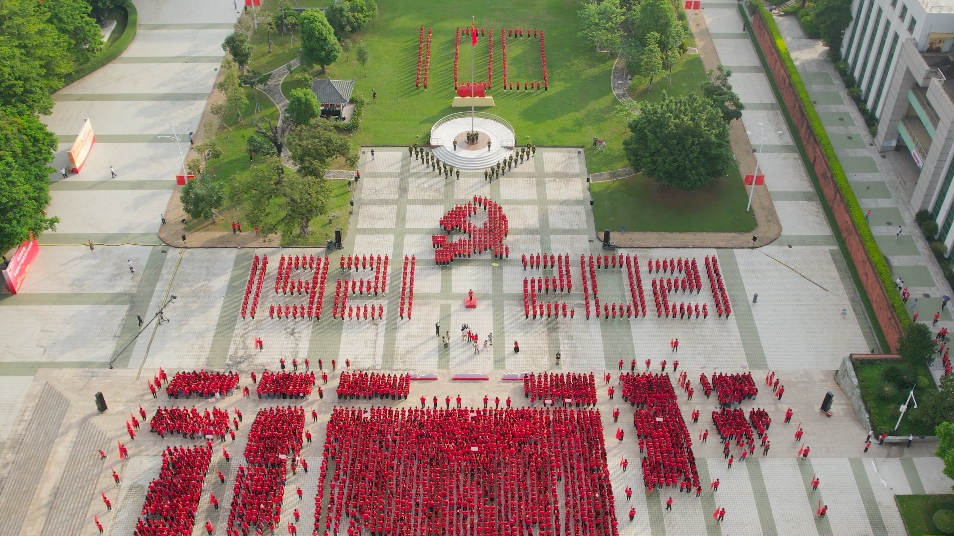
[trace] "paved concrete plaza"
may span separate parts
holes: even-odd
[[[747,108],[742,118],[750,131],[764,124],[764,148],[757,154],[784,229],[780,239],[759,249],[631,249],[622,253],[639,257],[648,316],[636,319],[585,319],[579,256],[602,253],[589,204],[586,162],[578,149],[539,147],[535,155],[498,181],[487,183],[480,172],[463,171],[459,180],[444,180],[409,156],[406,148],[376,148],[374,159],[363,149],[354,212],[342,251],[333,253],[321,321],[269,319],[268,306],[304,303],[304,297],[275,294],[273,284],[280,255],[326,255],[322,249],[175,248],[162,243],[157,234],[181,159],[171,129],[182,136],[196,129],[236,13],[229,0],[206,3],[166,0],[161,4],[139,3],[140,27],[135,42],[117,62],[60,92],[48,123],[62,141],[54,166],[64,166],[66,148],[82,119],[89,116],[100,135],[84,171],[63,181],[53,175],[51,213],[63,219],[57,231],[43,234],[40,252],[20,295],[0,297],[0,400],[7,409],[0,418],[0,534],[97,534],[92,517],[98,516],[110,536],[131,534],[149,482],[157,476],[162,448],[191,442],[143,433],[130,442],[122,422],[141,405],[151,415],[159,405],[240,408],[248,417],[228,451],[241,454],[255,410],[275,403],[232,396],[221,401],[152,399],[145,384],[161,366],[168,372],[205,368],[246,372],[277,367],[279,358],[340,363],[320,400],[315,394],[301,404],[320,411],[319,423],[307,423],[315,438],[301,453],[316,469],[341,366],[347,358],[357,370],[437,372],[439,381],[412,383],[409,400],[389,405],[412,408],[420,396],[463,396],[466,405],[477,406],[485,394],[527,405],[519,385],[500,380],[505,372],[575,371],[612,372],[615,385],[619,360],[657,363],[677,358],[698,390],[693,400],[679,399],[693,439],[708,428],[714,440],[693,445],[703,486],[719,477],[719,493],[677,497],[671,513],[664,510],[667,490],[644,494],[630,407],[609,398],[603,381],[597,381],[610,472],[622,535],[896,535],[905,532],[893,498],[898,494],[951,492],[931,443],[891,444],[862,453],[866,431],[832,377],[845,355],[878,347],[855,288],[750,41],[745,36],[735,3],[709,3],[691,22],[705,25]],[[698,389],[698,373],[751,371],[761,389],[767,370],[774,370],[787,389],[781,402],[765,391],[742,408],[765,407],[773,419],[770,453],[727,468],[708,413],[718,406]],[[494,259],[488,253],[436,267],[431,239],[442,215],[478,195],[498,202],[509,219],[509,259]],[[705,303],[711,313],[706,320],[656,318],[646,260],[691,257],[702,266],[706,256],[717,258],[734,312],[719,319],[705,273],[701,294],[673,299]],[[389,255],[388,291],[379,297],[354,297],[350,303],[383,305],[382,320],[341,320],[330,317],[340,254]],[[574,318],[526,319],[522,308],[524,278],[544,275],[542,270],[523,270],[521,254],[569,254],[574,292],[556,296],[576,312]],[[204,487],[217,495],[224,508],[216,513],[203,493],[194,534],[210,519],[222,535],[237,463],[227,464],[217,449],[211,462],[229,477],[223,486],[211,475]],[[288,478],[282,523],[301,505],[301,533],[310,533],[318,475],[313,471]],[[239,313],[253,256],[270,256],[257,317],[243,319]],[[627,280],[619,269],[597,273],[601,299],[608,303],[629,302]],[[412,318],[398,316],[403,256],[417,258]],[[934,286],[933,272],[911,259],[893,265],[926,288]],[[494,344],[477,353],[459,338],[462,323]],[[800,423],[812,456],[799,462],[793,432]],[[485,382],[451,382],[454,372],[488,373]],[[611,412],[618,406],[627,440],[617,443]],[[826,392],[836,393],[832,418],[817,410]],[[887,200],[875,200],[878,218],[897,218]],[[855,115],[849,110],[822,108],[832,121]],[[110,410],[99,415],[92,396],[102,391]],[[898,262],[921,246],[898,242]],[[436,323],[452,337],[447,349],[434,334]],[[129,446],[131,459],[119,461],[115,442]],[[721,526],[709,514],[719,505],[728,511]],[[830,505],[826,519],[814,518],[817,502]],[[479,301],[474,310],[463,307],[470,289]],[[113,502],[108,513],[98,495],[102,489]],[[788,406],[796,412],[792,424],[781,423]],[[623,492],[626,485],[638,490],[628,505]],[[817,473],[822,487],[813,493],[808,483]],[[618,463],[625,456],[635,469],[624,473]],[[694,408],[703,412],[698,425],[688,418]],[[119,486],[112,482],[110,466],[123,476]],[[306,491],[303,503],[294,498],[295,485]],[[154,322],[161,306],[169,323]],[[631,505],[638,511],[633,523],[625,517]],[[264,351],[252,348],[255,337],[263,339]],[[680,339],[678,355],[667,343]],[[876,183],[862,173],[852,179]]]

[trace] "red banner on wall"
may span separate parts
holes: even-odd
[[[38,252],[39,247],[35,239],[31,239],[22,243],[18,248],[6,268],[2,272],[5,281],[10,292],[16,294],[19,290]]]

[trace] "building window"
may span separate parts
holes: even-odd
[[[916,18],[912,17],[909,23],[908,28],[908,32],[913,35],[917,23]]]
[[[895,8],[897,4],[897,0],[891,0],[891,2],[890,4],[892,8]]]
[[[899,15],[899,20],[903,22],[905,19],[908,12],[908,9],[906,5],[902,5],[902,8]]]
[[[857,82],[860,88],[865,78],[867,70],[870,65],[870,57],[868,56],[873,50],[874,43],[880,30],[883,19],[883,12],[881,6],[879,5],[875,19],[871,22],[872,32],[869,37],[868,43],[866,48],[862,50],[859,50],[859,60],[863,62],[861,70],[859,74],[856,78]]]
[[[849,47],[845,56],[848,60],[850,65],[850,70],[852,73],[856,72],[857,57],[851,55],[861,49],[864,45],[865,37],[871,16],[873,12],[874,0],[868,2],[861,17],[853,25],[851,38],[849,41]],[[861,33],[857,41],[855,41],[855,33],[860,25]]]
[[[889,54],[885,62],[881,78],[879,82],[874,100],[873,99],[871,109],[880,120],[881,115],[878,111],[881,104],[881,100],[884,90],[887,85],[887,81],[889,73],[893,64],[893,60],[896,52],[899,39],[899,33],[892,32],[894,35],[889,50]]]
[[[875,56],[873,62],[869,61],[866,65],[870,65],[870,75],[863,85],[863,94],[870,110],[875,103],[869,99],[873,86],[874,80],[880,67],[888,68],[881,63],[883,54],[888,36],[891,32],[890,27],[890,22],[885,16],[883,28],[880,40],[876,48],[869,47],[869,53],[876,50]]]

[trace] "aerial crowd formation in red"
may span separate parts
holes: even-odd
[[[346,314],[348,319],[370,319],[383,318],[384,308],[383,304],[364,304],[352,305],[348,303],[350,296],[356,296],[371,297],[386,293],[389,267],[389,255],[362,256],[354,255],[342,256],[339,263],[342,271],[346,270],[349,274],[369,270],[373,272],[374,277],[364,278],[339,279],[336,284],[333,306],[333,318],[344,319]]]
[[[530,373],[524,376],[523,381],[525,398],[531,398],[531,405],[536,400],[557,400],[578,407],[595,405],[597,401],[594,375],[590,373],[542,373],[538,374]]]
[[[430,57],[431,51],[431,44],[433,28],[428,27],[425,41],[425,30],[422,24],[419,31],[419,43],[417,57],[417,69],[415,81],[415,87],[420,88],[422,81],[422,68],[423,70],[423,85],[426,90],[428,86]]]
[[[334,408],[328,427],[315,505],[315,530],[319,533],[337,533],[344,525],[350,534],[418,535],[422,534],[515,535],[618,535],[618,530],[603,442],[603,428],[598,411],[567,409],[542,410],[527,408],[507,410],[489,409],[436,410],[377,408],[370,409]],[[562,505],[557,490],[561,481],[564,491]]]
[[[167,447],[162,454],[162,464],[158,478],[150,482],[144,503],[134,532],[135,536],[191,536],[205,476],[211,461],[211,448],[206,446],[188,448],[182,447]],[[104,493],[104,502],[111,507]]]
[[[342,372],[336,393],[339,399],[406,399],[409,393],[410,383],[410,374],[385,374],[374,372],[357,371],[359,372]]]
[[[487,77],[486,81],[480,80],[473,80],[475,84],[482,83],[486,84],[485,89],[490,91],[493,81],[493,28],[489,29],[485,34],[485,28],[481,28],[476,31],[482,37],[488,34],[488,54]],[[458,69],[459,65],[460,47],[461,35],[472,37],[473,27],[466,27],[462,28],[458,27],[456,30],[455,41],[455,51],[453,67],[453,79],[455,91],[459,85]]]
[[[455,258],[470,258],[486,251],[492,251],[495,258],[509,257],[509,246],[502,243],[509,233],[509,222],[500,205],[487,197],[473,196],[472,201],[462,205],[458,204],[440,219],[439,224],[448,233],[460,232],[466,235],[450,243],[447,235],[432,235],[432,245],[435,249],[435,262],[439,265],[450,265]],[[469,219],[481,210],[486,211],[486,221],[479,227]]]

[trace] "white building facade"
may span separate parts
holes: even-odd
[[[940,228],[938,239],[944,241],[950,252],[954,243],[954,191],[951,187],[954,176],[954,57],[954,0],[931,1],[921,0],[853,0],[852,21],[845,33],[840,53],[861,91],[862,100],[879,121],[875,141],[883,151],[897,150],[909,155],[920,172],[908,202],[914,211],[926,209],[932,212]]]

